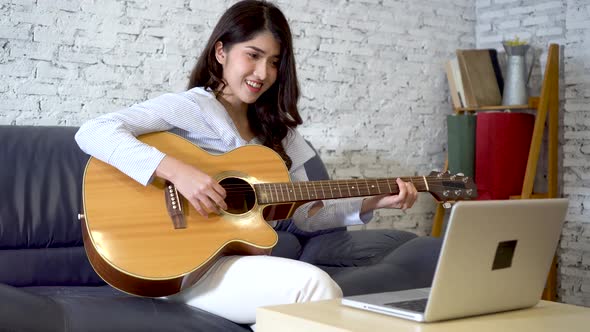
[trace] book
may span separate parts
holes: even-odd
[[[457,58],[463,84],[463,88],[467,107],[494,106],[501,105],[502,97],[490,55],[489,49],[465,49],[467,50],[456,49]]]
[[[463,90],[463,86],[457,60],[456,58],[450,60],[445,63],[445,70],[449,86],[453,107],[456,108],[464,107],[465,103]]]
[[[475,180],[478,191],[478,199],[508,199],[512,195],[519,195],[522,191],[535,122],[535,115],[515,112],[508,113],[504,112],[478,112],[475,139]]]
[[[503,77],[499,61],[498,62],[497,50],[495,49],[489,49],[490,58],[491,58],[492,65],[496,79],[499,89],[501,95],[503,95],[504,84]]]
[[[463,173],[465,176],[474,177],[475,169],[475,151],[476,129],[476,116],[469,114],[456,114],[447,116],[448,157],[448,169],[452,174]]]

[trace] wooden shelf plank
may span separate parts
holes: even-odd
[[[467,107],[455,108],[455,112],[466,112],[483,111],[504,110],[508,109],[513,110],[524,110],[528,109],[532,110],[536,110],[539,104],[539,97],[529,97],[528,104],[516,105],[503,105],[489,106],[471,107]]]
[[[488,111],[495,110],[516,109],[528,109],[530,105],[526,104],[522,104],[524,105],[507,105],[489,106],[471,107],[467,107],[457,108],[456,110],[457,112],[472,111]]]

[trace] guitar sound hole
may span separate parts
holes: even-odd
[[[226,191],[226,196],[225,201],[228,207],[226,212],[233,214],[242,214],[251,210],[255,203],[255,193],[251,185],[244,180],[237,178],[226,178],[219,182]]]

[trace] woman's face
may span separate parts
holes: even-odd
[[[280,58],[280,45],[270,32],[265,31],[258,34],[252,39],[245,42],[235,44],[228,50],[224,50],[221,42],[216,43],[216,55],[217,61],[223,66],[223,78],[227,84],[224,88],[222,97],[236,109],[244,108],[249,104],[253,103],[265,92],[272,86],[276,80],[278,71],[277,69]]]

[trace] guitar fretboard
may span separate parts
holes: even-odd
[[[394,178],[386,179],[367,179],[312,181],[280,183],[261,183],[253,185],[260,204],[273,204],[289,202],[306,201],[324,199],[331,199],[370,196],[384,194],[395,194],[399,193],[399,188]],[[408,177],[400,179],[406,182],[412,182],[418,191],[423,192],[428,191],[428,185],[424,177]]]

